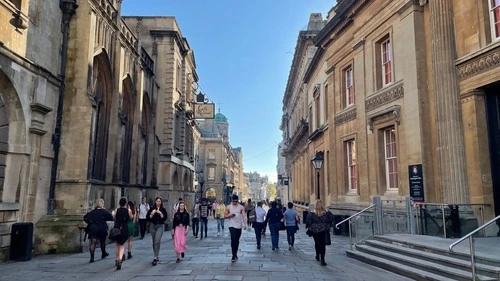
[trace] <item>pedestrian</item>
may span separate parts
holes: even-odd
[[[132,257],[132,252],[131,254],[132,248],[132,243],[135,230],[135,225],[137,221],[137,214],[136,210],[135,205],[132,200],[128,202],[128,207],[131,211],[133,217],[129,220],[127,224],[129,237],[127,242],[128,246],[128,250],[127,259],[131,259]],[[125,260],[125,256],[124,254],[123,260]]]
[[[230,221],[228,221],[231,240],[231,245],[232,255],[231,262],[236,262],[238,259],[237,253],[239,245],[239,240],[241,236],[242,230],[247,228],[247,225],[245,209],[243,206],[238,203],[238,195],[234,194],[232,196],[232,204],[228,205],[226,208],[224,217]]]
[[[108,233],[108,228],[107,221],[113,221],[113,216],[108,210],[104,209],[104,199],[97,199],[94,206],[94,209],[89,212],[84,216],[84,220],[87,224],[85,230],[88,236],[90,243],[89,247],[90,249],[90,263],[94,262],[94,255],[97,244],[97,241],[99,241],[101,250],[101,258],[103,259],[109,255],[106,251],[106,240]]]
[[[147,212],[149,211],[150,207],[146,200],[147,200],[146,197],[143,197],[142,199],[142,203],[140,204],[138,212],[139,214],[139,219],[140,235],[140,239],[142,240],[144,238],[146,230],[147,222]]]
[[[217,236],[223,235],[224,231],[224,220],[225,222],[224,214],[226,207],[224,203],[223,205],[222,199],[219,199],[219,202],[215,210],[215,218],[217,221],[217,229],[218,231]],[[222,228],[222,233],[221,231]]]
[[[183,198],[179,198],[177,203],[175,204],[173,208],[174,212],[174,215],[177,211],[180,203],[183,202]]]
[[[253,225],[255,233],[257,245],[257,249],[261,249],[261,242],[262,232],[265,227],[265,223],[266,211],[262,208],[263,202],[259,201],[256,208],[255,209],[255,218],[256,222]]]
[[[262,232],[262,236],[265,236],[266,234],[266,230],[268,225],[267,224],[267,219],[265,222],[264,220]],[[266,211],[266,215],[269,210],[269,204],[268,206],[267,201],[263,201],[263,207],[262,205],[263,209]]]
[[[214,200],[214,201],[211,206],[213,214],[212,212],[212,214],[215,219],[215,215],[217,208],[218,205],[217,200]]]
[[[186,238],[188,234],[189,230],[189,224],[190,220],[189,215],[185,208],[185,202],[180,202],[178,210],[174,215],[172,230],[172,237],[174,241],[174,248],[176,255],[176,262],[178,263],[184,258],[186,249]]]
[[[271,232],[272,250],[279,250],[279,233],[281,221],[283,218],[283,214],[282,210],[278,208],[278,205],[276,201],[272,201],[271,203],[271,207],[267,213],[266,220],[269,226],[270,232]]]
[[[296,234],[299,218],[297,211],[293,209],[293,205],[294,206],[292,202],[288,202],[288,208],[284,213],[284,221],[286,228],[287,237],[287,241],[289,246],[289,250],[293,250],[294,246],[295,238],[295,232]]]
[[[147,212],[147,217],[150,223],[150,232],[152,237],[154,258],[151,265],[156,266],[159,260],[159,255],[161,240],[164,230],[164,223],[167,217],[167,211],[163,206],[163,202],[161,197],[156,197],[154,206]]]
[[[192,222],[193,236],[196,238],[198,238],[199,227],[200,217],[200,209],[199,199],[196,199],[195,202],[192,212]]]
[[[248,225],[248,229],[250,232],[250,227],[251,227],[253,222],[255,222],[255,220],[254,219],[250,220],[250,214],[254,209],[254,207],[251,199],[249,198],[246,203],[245,206],[247,218]]]
[[[124,257],[125,243],[129,239],[128,228],[128,221],[133,218],[132,211],[128,208],[127,203],[128,202],[126,198],[121,198],[119,201],[119,206],[114,213],[115,220],[114,229],[120,229],[120,235],[114,236],[115,244],[115,255],[116,259],[115,264],[117,270],[121,269],[123,258]]]
[[[205,238],[207,238],[208,221],[208,217],[210,210],[210,204],[209,206],[206,199],[202,199],[202,203],[199,207],[200,215],[200,224],[201,231],[200,240],[203,239],[203,232],[205,232]]]
[[[325,258],[326,246],[329,242],[330,236],[329,230],[334,221],[334,215],[330,212],[326,211],[321,200],[317,200],[315,204],[315,210],[313,213],[309,213],[307,217],[308,225],[308,231],[313,237],[315,243],[316,257],[315,257],[317,261],[321,261],[321,266],[326,266]]]

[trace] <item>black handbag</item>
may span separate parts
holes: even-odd
[[[325,245],[331,245],[331,238],[330,233],[329,231],[325,231]]]
[[[281,231],[286,229],[284,222],[280,222],[279,230]]]
[[[109,233],[109,239],[114,240],[118,238],[120,235],[121,237],[121,227],[119,228],[112,228]]]

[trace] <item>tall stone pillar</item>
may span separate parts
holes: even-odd
[[[443,203],[469,203],[469,193],[466,164],[463,129],[461,122],[461,111],[458,82],[455,68],[456,52],[454,32],[453,7],[453,1],[447,0],[432,0],[428,1],[430,11],[431,27],[431,46],[434,93],[436,110],[437,140],[438,173]]]

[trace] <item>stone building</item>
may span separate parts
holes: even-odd
[[[188,205],[194,201],[195,165],[195,154],[194,145],[197,128],[192,113],[192,105],[195,100],[198,78],[194,53],[190,47],[187,40],[182,34],[175,17],[170,16],[160,17],[127,17],[123,19],[132,29],[140,41],[140,45],[151,54],[155,62],[156,79],[160,89],[158,93],[156,127],[160,144],[159,148],[158,169],[158,194],[169,201],[165,203],[171,211],[178,198],[184,198]]]
[[[318,47],[310,64],[304,67],[304,45],[300,34],[283,104],[284,153],[286,157],[286,172],[293,175],[292,188],[294,201],[311,202],[318,197],[311,194],[314,176],[310,161],[316,151],[323,151],[325,158],[321,174],[321,195],[333,211],[339,214],[350,214],[369,203],[374,195],[389,200],[401,200],[410,194],[409,181],[410,174],[421,165],[423,172],[424,201],[428,202],[489,204],[486,208],[486,217],[500,214],[500,180],[494,175],[498,167],[499,130],[498,73],[500,27],[499,23],[500,5],[499,1],[397,0],[369,0],[349,1],[337,1],[327,17],[328,22],[312,40],[311,48]],[[326,102],[321,98],[322,93],[327,97]],[[299,75],[304,68],[308,68],[303,75]],[[302,155],[304,162],[298,161]]]
[[[53,150],[52,141],[60,93],[62,60],[60,52],[63,41],[61,26],[63,12],[59,7],[59,1],[24,1],[0,0],[0,260],[7,259],[9,251],[11,225],[16,222],[37,222],[47,212]]]
[[[214,119],[200,120],[197,121],[201,131],[201,137],[199,149],[199,160],[198,171],[204,171],[203,192],[199,183],[198,188],[198,192],[202,193],[202,197],[210,200],[221,199],[227,203],[230,195],[234,193],[243,192],[244,183],[243,172],[243,156],[242,149],[238,147],[233,149],[229,141],[229,123],[227,119],[221,112],[216,114]]]

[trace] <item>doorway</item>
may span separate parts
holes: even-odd
[[[495,209],[495,216],[500,215],[500,83],[486,89],[485,88],[486,96],[486,100],[488,131],[490,153],[491,169],[493,193]]]

